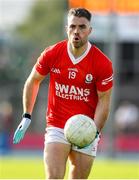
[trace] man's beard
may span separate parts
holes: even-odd
[[[78,42],[74,42],[72,43],[74,47],[74,48],[78,49],[82,47],[85,43],[86,42],[80,41]]]

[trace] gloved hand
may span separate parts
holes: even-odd
[[[27,129],[29,126],[31,122],[31,118],[28,118],[23,116],[23,118],[16,130],[14,134],[13,141],[14,144],[16,144],[20,142],[23,138]]]

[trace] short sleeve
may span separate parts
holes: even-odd
[[[50,71],[50,66],[49,66],[51,59],[52,53],[50,48],[46,48],[41,54],[39,58],[38,57],[37,61],[35,65],[35,69],[42,75],[47,75]]]
[[[102,91],[107,91],[109,89],[113,86],[113,73],[112,62],[108,60],[109,61],[106,61],[103,65],[103,66],[101,65],[100,69],[99,67],[99,72],[96,84],[97,88],[97,90],[101,91],[104,92]]]

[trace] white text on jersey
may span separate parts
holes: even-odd
[[[66,99],[75,100],[87,101],[85,102],[89,101],[88,97],[90,94],[90,89],[86,89],[74,86],[75,85],[69,86],[71,85],[60,84],[56,82],[55,83],[56,96]]]
[[[51,71],[57,74],[58,74],[62,73],[60,71],[60,69],[56,68],[52,68]]]

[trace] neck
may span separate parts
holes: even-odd
[[[70,44],[69,45],[70,50],[74,57],[77,58],[81,56],[87,49],[88,45],[88,41],[86,44],[79,48],[77,48],[73,46]]]

